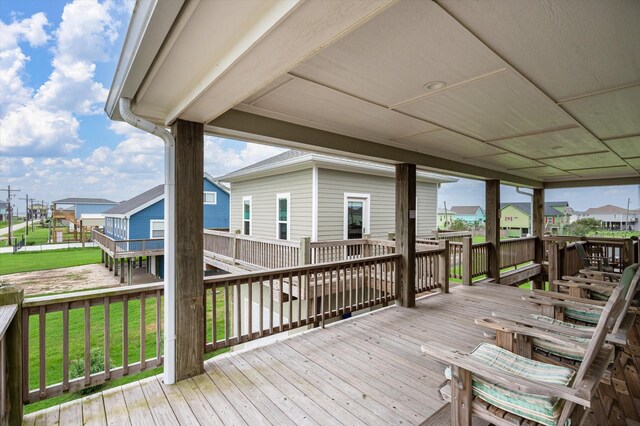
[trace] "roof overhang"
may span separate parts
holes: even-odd
[[[575,0],[516,2],[489,0],[470,4],[453,0],[419,2],[384,0],[329,2],[293,0],[197,1],[141,1],[137,3],[106,108],[110,117],[118,120],[117,101],[121,96],[134,99],[133,112],[164,126],[178,119],[205,123],[208,134],[392,163],[411,162],[424,169],[483,179],[499,179],[508,184],[546,188],[640,183],[640,44],[640,2],[620,1],[586,3]]]

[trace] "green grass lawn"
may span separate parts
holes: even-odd
[[[21,218],[13,218],[12,220],[12,224],[18,224],[23,222],[24,220]],[[3,228],[8,227],[8,221],[4,220],[6,221],[0,221],[0,229]]]
[[[46,385],[62,382],[62,312],[46,314]],[[122,366],[123,349],[123,303],[119,302],[110,305],[110,350],[111,368]],[[69,361],[84,363],[84,309],[74,309],[69,311]],[[128,326],[129,354],[128,359],[130,364],[140,361],[140,300],[131,300],[128,305]],[[29,385],[31,389],[39,388],[39,316],[31,316],[29,323]],[[156,357],[156,298],[147,298],[145,306],[145,353],[147,360]],[[104,309],[101,305],[90,308],[90,348],[100,348],[104,354]],[[80,392],[74,392],[25,406],[25,414],[86,396]],[[162,367],[108,382],[95,392],[161,373]],[[217,313],[216,330],[218,338],[222,338],[224,331],[224,302],[220,293],[216,299],[216,309]],[[211,340],[212,330],[212,308],[211,297],[207,297],[207,340]],[[224,349],[207,355],[207,358],[228,350]],[[161,319],[163,309],[161,304]]]
[[[79,248],[73,249],[54,250],[38,252],[24,252],[0,254],[0,275],[22,272],[41,270],[53,269],[97,263],[101,261],[100,248]]]
[[[24,235],[28,245],[34,245],[47,244],[49,237],[49,229],[38,226],[32,231],[30,226],[29,228],[28,236],[26,227],[15,231],[12,234],[12,238],[21,240],[23,235]],[[5,241],[0,242],[0,246],[7,246],[8,241],[4,240]]]

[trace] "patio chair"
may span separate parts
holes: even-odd
[[[577,242],[575,245],[576,250],[584,268],[588,270],[590,269],[602,272],[614,272],[614,268],[609,265],[608,257],[597,256],[588,254],[582,243]]]
[[[450,365],[445,372],[447,380],[440,390],[441,396],[451,403],[451,422],[454,426],[471,425],[472,414],[495,424],[521,424],[527,421],[531,424],[553,425],[580,424],[587,414],[586,410],[576,409],[576,404],[591,409],[599,418],[598,424],[607,424],[598,389],[598,385],[607,367],[613,348],[605,343],[607,332],[613,321],[612,313],[617,313],[623,307],[622,289],[618,286],[603,309],[598,323],[586,348],[582,363],[577,371],[567,368],[529,359],[488,343],[482,343],[470,353],[464,353],[435,342],[427,342],[421,346],[422,352]],[[549,338],[555,338],[552,333],[548,333]]]

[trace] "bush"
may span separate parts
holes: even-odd
[[[455,219],[457,220],[454,220],[449,229],[453,231],[464,231],[468,230],[468,226],[466,222],[460,219]]]
[[[601,222],[593,218],[584,218],[578,220],[571,224],[566,228],[567,234],[577,236],[582,236],[591,234],[602,229]]]
[[[93,374],[102,372],[105,368],[104,359],[104,353],[102,349],[103,348],[95,347],[90,349],[90,373]],[[72,379],[84,377],[84,359],[81,358],[70,361],[69,371],[70,377]],[[80,391],[81,394],[85,395],[93,393],[101,389],[105,385],[101,384],[101,385],[92,386],[85,388]],[[112,364],[111,359],[109,364]]]

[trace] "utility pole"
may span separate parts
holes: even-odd
[[[8,184],[7,189],[0,189],[2,191],[6,191],[7,193],[7,199],[8,221],[8,245],[12,245],[12,209],[13,211],[11,204],[12,192],[15,193],[21,191],[19,190],[12,190],[10,184],[9,186]]]
[[[27,237],[28,236],[29,230],[29,197],[27,193],[25,197],[26,198],[19,198],[26,201],[26,205],[25,216],[26,224],[25,229],[26,229],[25,233]]]
[[[34,221],[35,217],[34,210],[33,197],[31,200],[31,206],[32,222],[31,221],[32,227],[32,232],[34,232]]]

